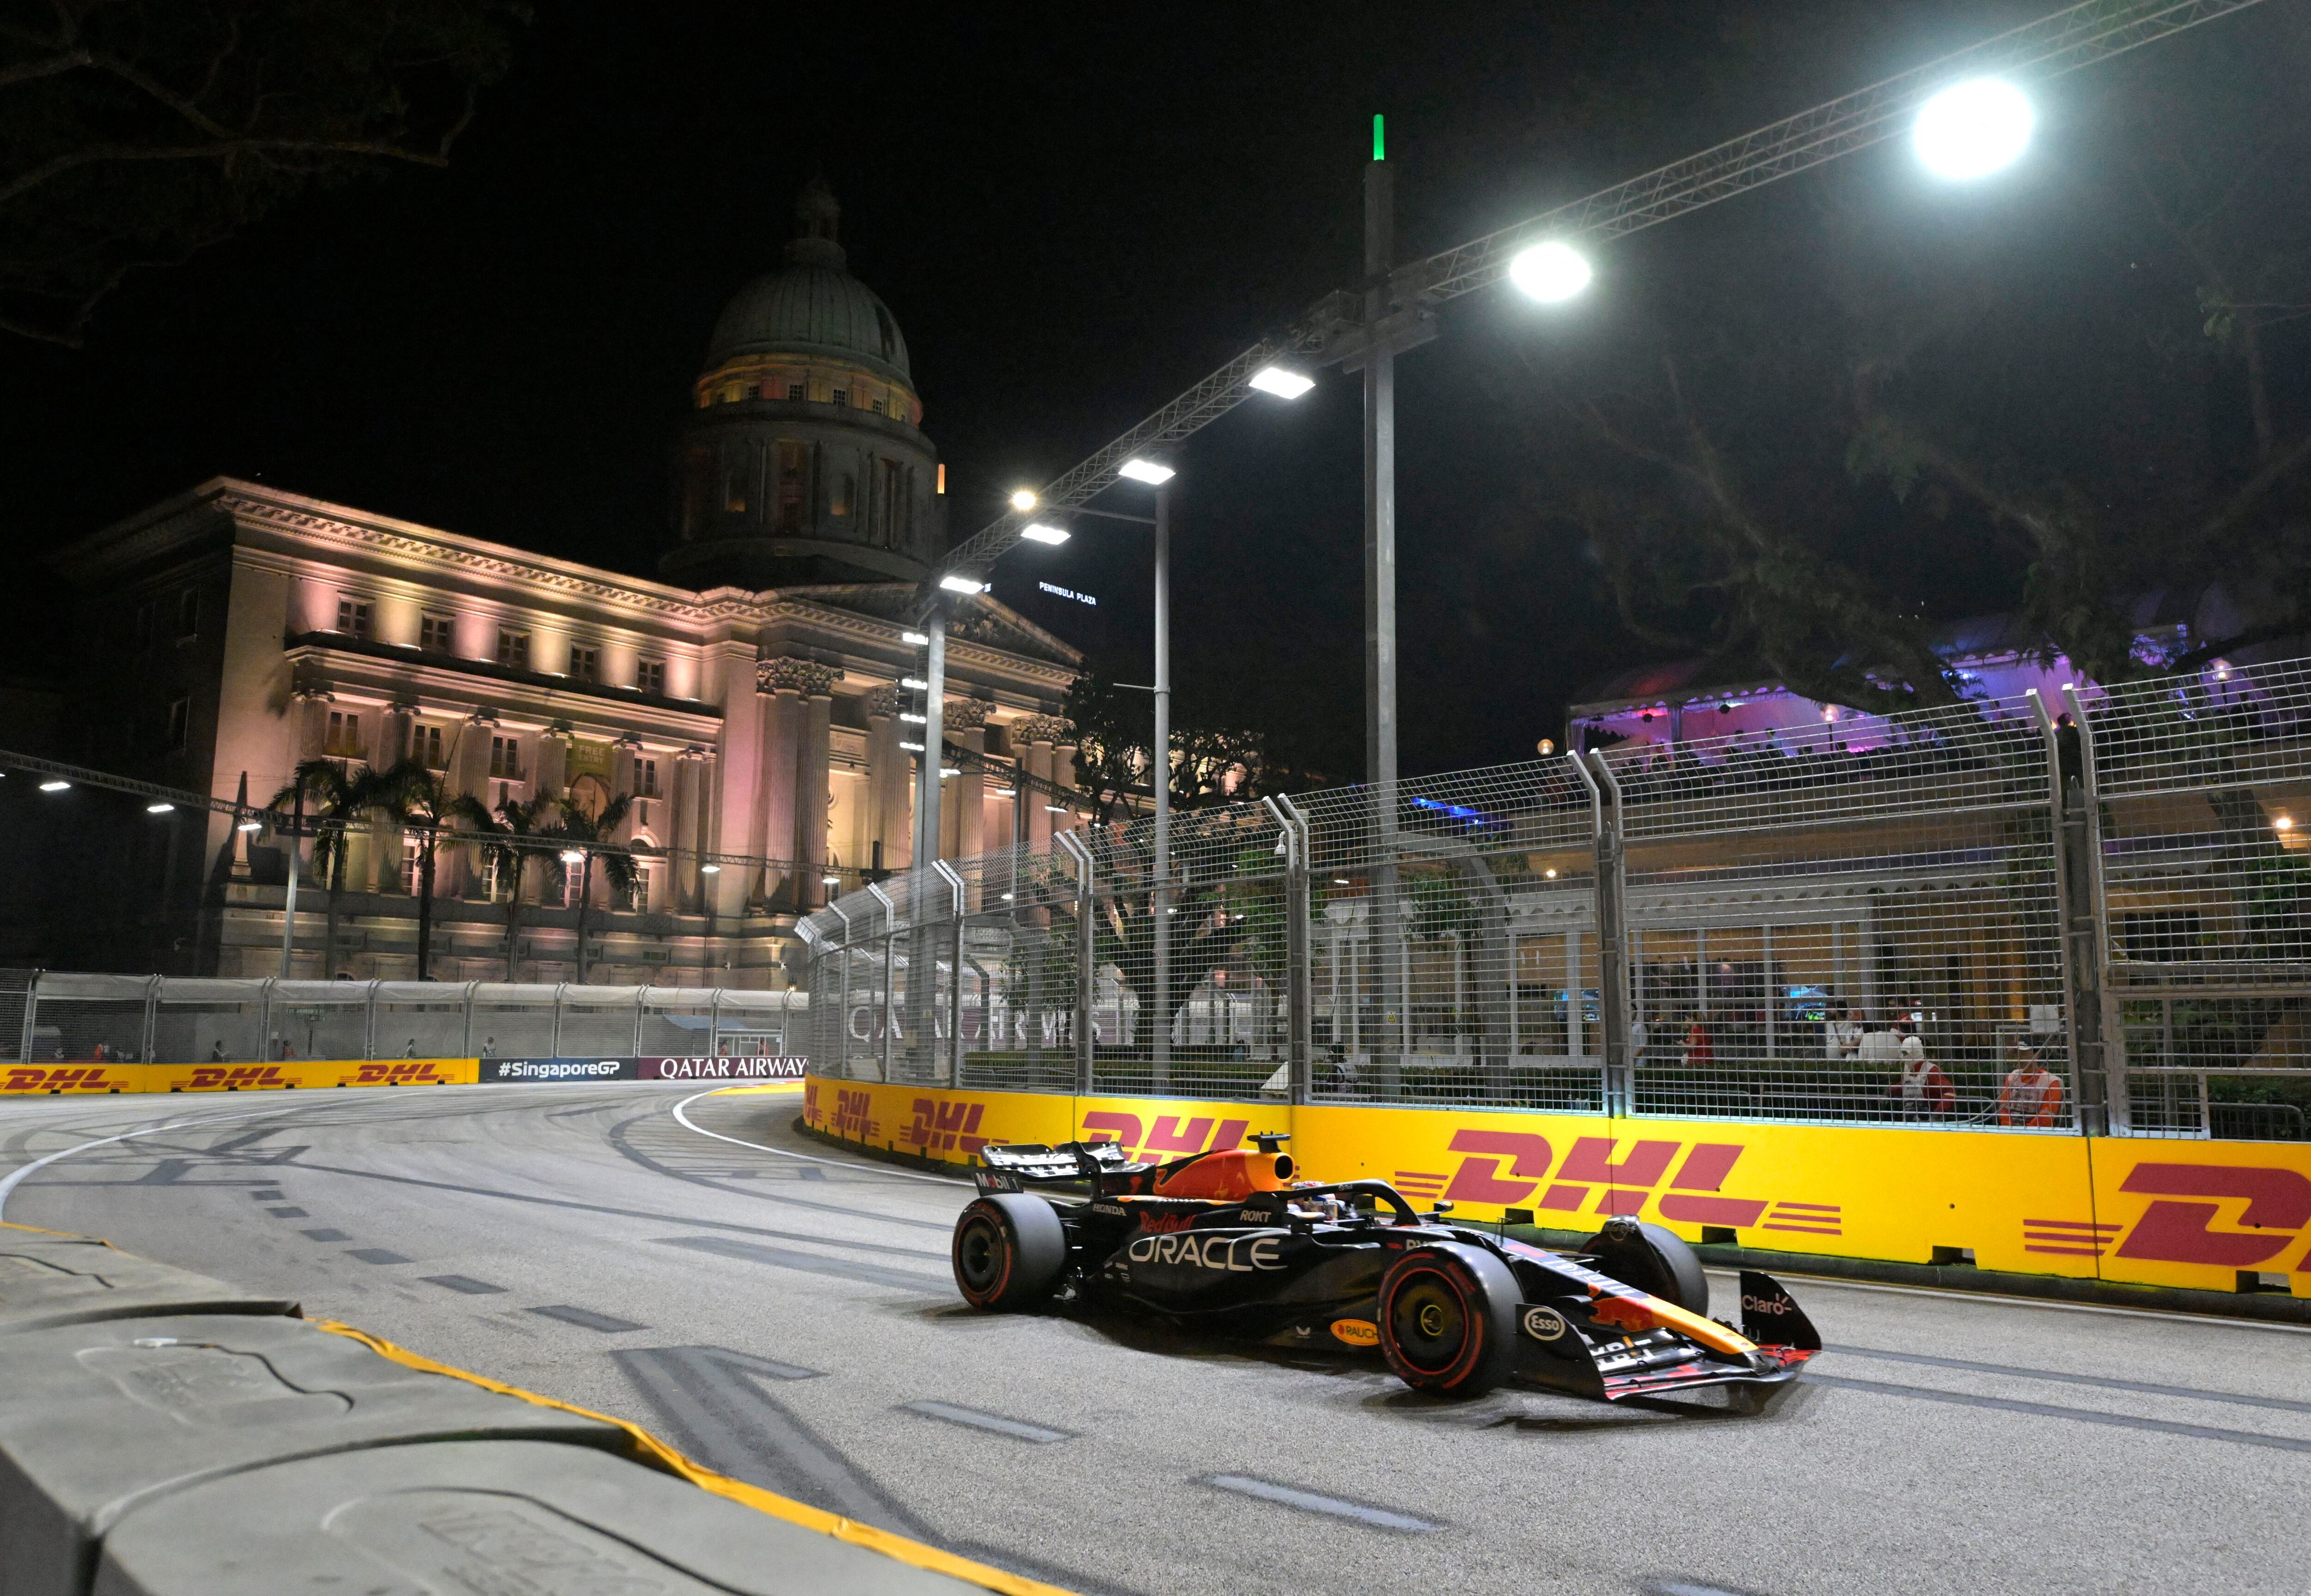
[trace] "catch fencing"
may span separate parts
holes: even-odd
[[[2311,662],[2284,662],[1889,715],[1827,713],[1818,725],[1667,744],[1621,744],[1582,756],[1205,809],[1175,817],[1164,838],[1151,820],[1058,834],[1045,849],[1013,849],[890,877],[806,917],[813,1070],[848,1079],[1121,1096],[1485,1107],[1607,1115],[1939,1125],[2042,1132],[2303,1140],[2311,1097]]]
[[[0,1059],[160,1063],[331,1059],[612,1056],[747,1057],[783,1054],[805,1035],[807,996],[799,991],[467,983],[183,978],[0,970]]]

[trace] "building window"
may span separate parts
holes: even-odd
[[[641,692],[655,696],[663,696],[666,690],[666,663],[662,660],[644,658],[637,664],[636,686]]]
[[[653,798],[660,796],[658,774],[658,760],[653,758],[640,758],[635,762],[634,794],[638,798]]]
[[[748,472],[743,463],[734,462],[726,466],[723,501],[726,513],[743,514],[748,507]]]
[[[833,516],[845,516],[851,515],[856,489],[854,475],[845,472],[835,476],[829,509]]]
[[[423,888],[423,841],[421,834],[414,830],[404,833],[400,872],[400,887],[402,891],[413,896],[419,894]]]
[[[526,671],[530,668],[530,633],[501,629],[498,635],[497,661],[501,666]]]
[[[898,547],[906,520],[903,462],[885,460],[877,463],[877,481],[874,530],[880,534],[887,546]]]
[[[419,725],[414,729],[413,755],[429,770],[443,770],[447,766],[444,728],[438,725]]]
[[[832,395],[832,403],[837,406],[847,407],[850,403],[850,390],[843,388],[834,388]]]
[[[189,697],[174,700],[169,707],[166,748],[170,751],[181,751],[186,749],[188,736],[190,701]]]
[[[777,445],[777,527],[784,532],[799,530],[804,523],[808,484],[808,451],[806,444],[782,439]]]
[[[328,714],[324,754],[330,757],[344,758],[362,758],[364,754],[362,740],[361,717],[358,713],[331,710]]]
[[[787,386],[786,394],[788,400],[798,402],[805,398],[805,385],[800,382],[791,382]]]
[[[178,636],[180,639],[192,638],[197,635],[199,620],[199,595],[196,590],[187,589],[180,594],[178,608]]]
[[[489,776],[494,778],[520,779],[521,775],[519,738],[511,736],[493,735]]]
[[[654,871],[650,864],[637,863],[632,886],[621,894],[621,907],[631,912],[647,912],[651,898],[651,888]]]
[[[454,630],[452,618],[444,615],[426,614],[421,618],[419,646],[428,652],[447,653],[452,651]]]
[[[336,630],[340,634],[357,640],[366,640],[371,637],[372,608],[371,603],[342,596],[338,601]]]
[[[599,681],[600,649],[595,646],[572,646],[570,655],[570,675],[578,680],[591,682]]]

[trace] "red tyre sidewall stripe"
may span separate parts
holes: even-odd
[[[1382,1305],[1383,1322],[1392,1324],[1396,1304],[1408,1285],[1423,1275],[1437,1277],[1449,1286],[1460,1307],[1465,1329],[1461,1356],[1440,1373],[1412,1366],[1422,1378],[1449,1387],[1463,1382],[1483,1355],[1485,1327],[1473,1309],[1471,1292],[1460,1277],[1461,1271],[1448,1260],[1437,1258],[1407,1270],[1392,1281],[1386,1303]]]
[[[954,1244],[954,1265],[959,1288],[972,1305],[983,1307],[1000,1299],[1008,1282],[1016,1249],[1007,1219],[1000,1210],[974,1206],[966,1213],[969,1218],[992,1223],[1002,1268],[991,1287],[977,1291],[970,1285],[962,1266],[963,1249],[968,1236],[968,1224],[959,1227]]]

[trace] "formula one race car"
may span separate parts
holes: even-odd
[[[1475,1397],[1510,1379],[1607,1401],[1705,1385],[1727,1385],[1737,1403],[1754,1410],[1821,1348],[1818,1334],[1786,1291],[1762,1272],[1741,1275],[1742,1330],[1708,1317],[1708,1283],[1691,1248],[1661,1227],[1617,1217],[1574,1254],[1556,1253],[1446,1219],[1447,1202],[1424,1215],[1384,1181],[1298,1182],[1282,1135],[1260,1134],[1253,1148],[1208,1151],[1162,1165],[1130,1163],[1113,1143],[988,1145],[973,1175],[981,1193],[958,1217],[951,1253],[961,1294],[979,1309],[1016,1310],[1061,1298],[1296,1348],[1379,1349],[1394,1372],[1415,1389],[1452,1397]],[[1086,1194],[1062,1200],[1027,1188],[1073,1184]]]

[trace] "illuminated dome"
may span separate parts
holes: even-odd
[[[785,265],[750,282],[728,305],[713,330],[704,364],[709,375],[764,355],[794,355],[836,362],[857,361],[883,378],[911,386],[906,343],[894,318],[875,293],[846,270],[846,255],[836,239],[841,207],[823,181],[813,179],[796,203],[799,234],[784,247]]]

